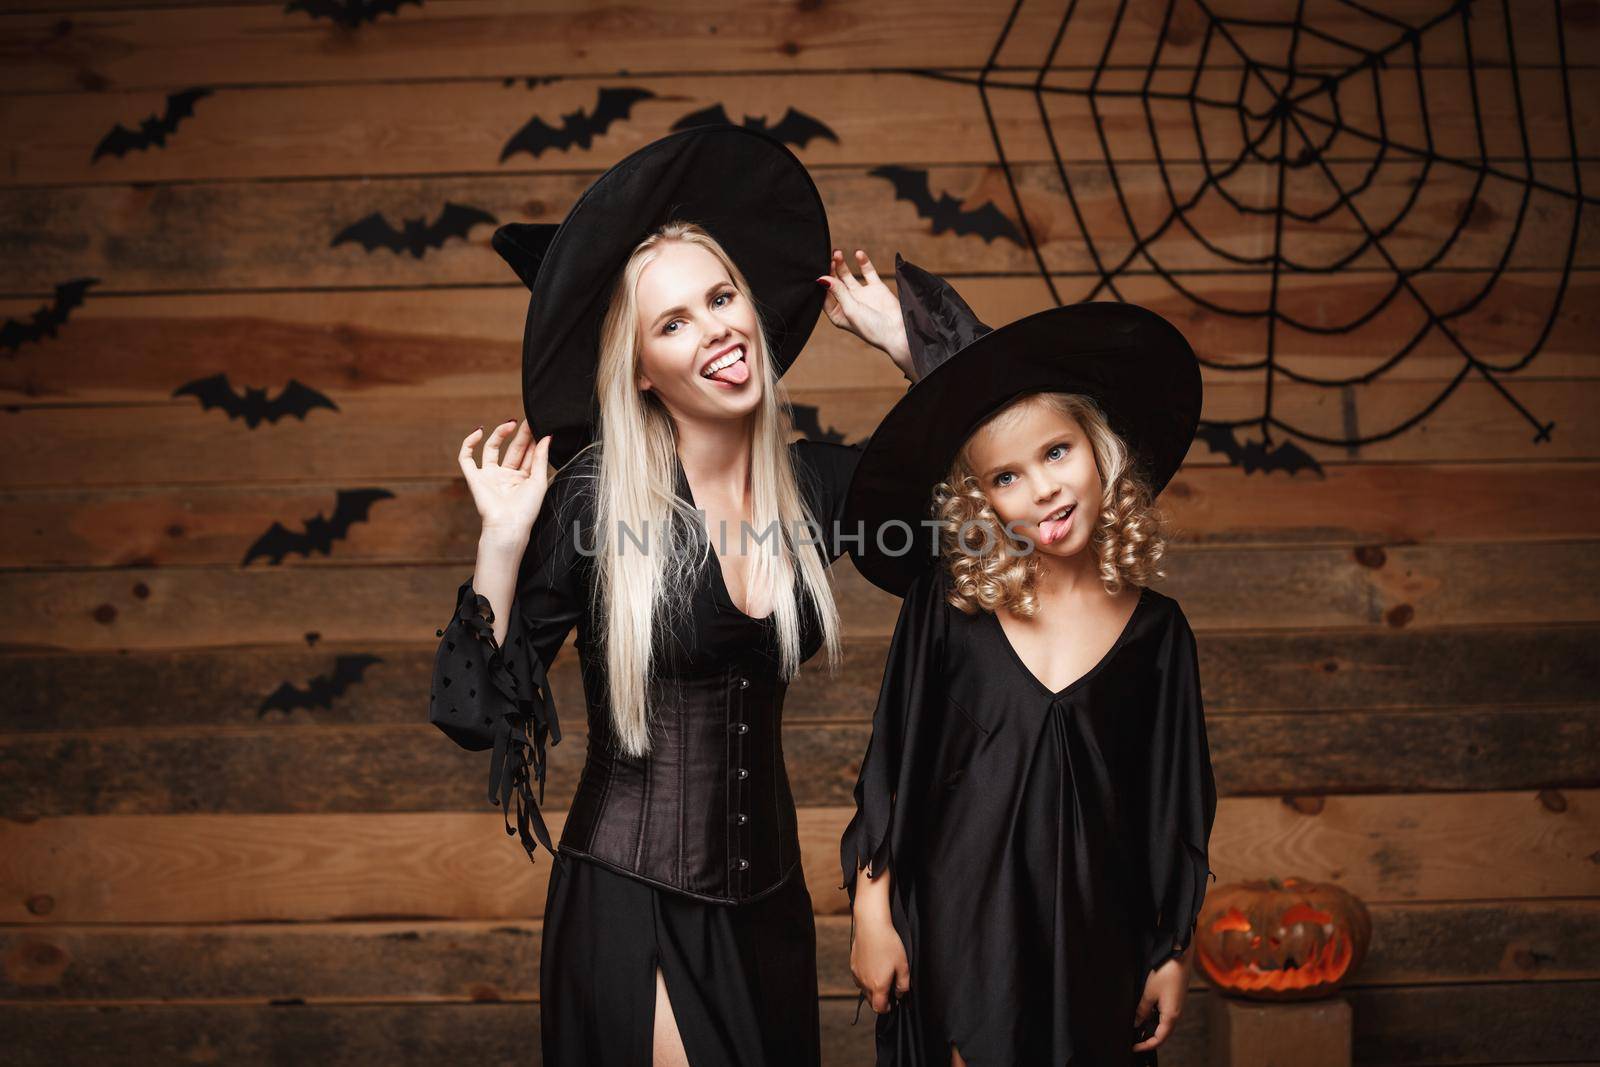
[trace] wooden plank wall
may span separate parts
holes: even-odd
[[[536,966],[547,861],[531,867],[483,799],[484,758],[457,750],[425,721],[433,638],[472,562],[476,520],[451,454],[466,430],[520,412],[518,360],[526,294],[490,248],[487,220],[411,253],[335,239],[363,216],[431,221],[451,202],[498,221],[556,221],[596,172],[701,108],[777,121],[792,106],[832,132],[797,147],[824,194],[837,242],[949,274],[988,322],[1109,291],[1171,314],[1205,356],[1208,420],[1281,419],[1272,439],[1304,449],[1298,471],[1243,469],[1260,423],[1238,426],[1233,451],[1198,444],[1166,496],[1182,531],[1169,583],[1198,629],[1221,802],[1212,851],[1220,880],[1288,873],[1343,883],[1373,907],[1374,951],[1353,990],[1360,1064],[1519,1064],[1591,1060],[1600,973],[1600,599],[1596,329],[1600,22],[1592,2],[1395,0],[1364,11],[1336,0],[1053,2],[664,0],[591,8],[571,0],[423,0],[350,26],[257,0],[15,0],[0,17],[0,320],[0,478],[0,675],[9,707],[0,734],[0,1035],[9,1062],[537,1062]],[[793,690],[787,737],[819,926],[828,1064],[870,1062],[867,1021],[855,1028],[836,852],[896,605],[842,563],[837,578],[851,649],[839,677],[809,669]],[[786,385],[825,429],[859,440],[900,392],[898,374],[824,323]],[[325,554],[246,560],[274,522],[293,529],[358,489],[387,493]],[[304,385],[330,403],[250,425],[174,390],[220,373],[238,390]],[[588,143],[507,148],[533,117],[558,127],[610,88],[647,93]],[[977,216],[942,230],[875,169],[908,167]],[[1200,981],[1163,1063],[1202,1064],[1207,992]],[[559,823],[581,760],[581,731],[554,751],[550,805]],[[554,673],[569,724],[582,699],[570,649]],[[149,117],[157,144],[116,150],[102,140]]]

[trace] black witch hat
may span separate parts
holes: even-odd
[[[747,279],[763,323],[775,374],[781,377],[802,350],[816,322],[827,293],[814,280],[827,269],[831,247],[822,199],[804,166],[785,145],[764,133],[735,125],[694,127],[656,140],[620,161],[589,185],[560,225],[515,223],[498,227],[491,243],[531,291],[523,349],[523,407],[536,436],[552,435],[550,462],[559,468],[592,439],[598,419],[595,385],[600,330],[615,279],[637,243],[662,224],[679,219],[697,223],[718,240]]]
[[[1197,357],[1181,331],[1153,311],[1128,303],[1088,302],[1047,309],[993,330],[982,323],[948,282],[896,256],[897,289],[918,381],[885,417],[865,447],[849,489],[845,518],[848,531],[860,522],[867,536],[854,561],[863,575],[882,589],[900,596],[938,556],[924,520],[931,519],[932,489],[946,474],[969,435],[992,415],[1023,395],[1041,392],[1078,393],[1093,398],[1132,453],[1137,471],[1157,495],[1179,468],[1193,440],[1201,410],[1202,386]],[[885,525],[901,524],[911,532],[909,549],[896,552],[909,538]]]

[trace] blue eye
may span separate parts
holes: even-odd
[[[719,294],[715,299],[718,300],[726,300],[731,301],[731,300],[735,294],[730,291]]]
[[[1058,443],[1051,448],[1047,453],[1047,457],[1059,451],[1060,452],[1064,453],[1068,450],[1068,446],[1064,443]]]
[[[1011,472],[1002,472],[994,477],[994,484],[998,487],[1004,487],[1010,483],[1001,480],[1011,476]]]

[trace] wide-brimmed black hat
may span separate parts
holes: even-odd
[[[662,224],[679,219],[697,223],[717,239],[746,277],[764,325],[775,373],[781,377],[803,348],[817,320],[827,292],[814,280],[829,269],[830,246],[826,216],[819,193],[802,163],[782,143],[758,131],[730,124],[687,129],[650,143],[614,165],[591,184],[559,225],[514,223],[497,228],[491,242],[531,291],[523,348],[524,409],[536,436],[553,435],[549,461],[559,467],[591,440],[598,416],[595,386],[600,328],[616,277],[636,244]]]
[[[1045,391],[1086,394],[1095,400],[1133,454],[1135,466],[1156,495],[1178,470],[1194,437],[1201,409],[1202,383],[1196,355],[1180,331],[1153,311],[1128,303],[1092,302],[1050,308],[993,330],[979,321],[949,282],[896,257],[897,287],[918,381],[889,412],[866,445],[849,489],[845,518],[847,531],[862,523],[866,537],[854,561],[863,575],[882,589],[900,596],[937,557],[931,530],[920,523],[932,517],[932,492],[971,433],[990,416],[1023,395]],[[895,554],[908,539],[905,530],[884,526],[897,520],[914,533],[908,552]]]

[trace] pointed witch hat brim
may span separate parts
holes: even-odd
[[[691,128],[659,138],[620,161],[591,183],[559,225],[515,223],[499,227],[491,243],[531,291],[523,348],[524,410],[536,436],[552,435],[550,462],[560,467],[593,438],[598,421],[595,387],[600,329],[615,280],[636,244],[661,224],[680,219],[697,223],[716,238],[745,276],[763,323],[776,377],[786,372],[803,348],[819,316],[827,292],[814,280],[829,270],[830,245],[826,215],[819,193],[803,165],[785,145],[764,133],[738,126],[721,124]]]
[[[1153,495],[1161,492],[1181,465],[1195,436],[1201,408],[1202,385],[1198,359],[1179,329],[1151,310],[1127,303],[1095,302],[1053,307],[992,330],[978,321],[948,282],[896,257],[897,289],[919,379],[892,408],[866,444],[847,494],[845,532],[863,531],[862,548],[853,556],[858,570],[875,585],[900,597],[937,558],[932,531],[921,522],[932,519],[932,489],[943,479],[970,434],[988,418],[1022,396],[1040,392],[1078,393],[1093,397],[1129,450]]]

